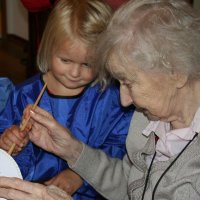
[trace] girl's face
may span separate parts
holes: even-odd
[[[65,95],[74,96],[72,95],[77,95],[82,92],[85,87],[95,78],[95,75],[91,67],[88,63],[88,57],[89,59],[88,51],[88,47],[84,43],[79,40],[78,40],[74,42],[67,40],[65,40],[58,48],[54,50],[52,56],[51,67],[49,73],[51,77],[51,81],[55,81],[56,88],[53,89],[56,90],[61,90],[63,91]]]

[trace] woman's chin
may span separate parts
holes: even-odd
[[[143,114],[149,119],[147,120],[154,121],[159,121],[160,119],[160,118],[156,116],[151,114],[152,113],[147,112],[143,112]]]

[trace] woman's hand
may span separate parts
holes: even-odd
[[[57,155],[65,160],[70,164],[73,165],[79,157],[82,151],[83,147],[82,143],[77,140],[73,138],[69,130],[60,125],[51,115],[51,114],[44,110],[38,107],[36,107],[34,111],[31,110],[31,106],[28,106],[25,111],[25,115],[27,111],[28,112],[30,116],[29,124],[30,122],[31,124],[31,130],[29,133],[30,140],[37,145],[44,149]]]
[[[72,200],[72,198],[66,193],[62,190],[54,186],[47,186],[49,187],[40,184],[28,182],[20,179],[15,178],[1,177],[0,178],[0,197],[5,198],[11,200]]]
[[[48,181],[47,181],[43,184],[48,185],[54,185],[60,188],[66,192],[71,195],[75,192],[82,186],[83,182],[82,178],[77,174],[70,169],[66,169],[59,174]]]
[[[21,131],[19,127],[15,125],[14,125],[7,129],[6,129],[0,137],[0,148],[5,149],[3,150],[8,151],[13,144],[14,142],[16,145],[14,149],[13,154],[13,155],[17,155],[27,144],[29,140],[28,134],[25,133],[25,131]]]

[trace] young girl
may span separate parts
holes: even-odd
[[[43,183],[47,185],[53,184],[63,189],[73,195],[74,199],[103,199],[88,183],[83,181],[79,176],[69,169],[67,163],[58,157],[39,148],[30,142],[28,142],[24,132],[20,132],[19,125],[22,120],[23,111],[27,104],[33,104],[41,90],[45,82],[47,82],[47,89],[44,93],[39,103],[40,107],[45,109],[53,115],[55,119],[65,127],[69,128],[76,138],[93,147],[102,149],[108,154],[113,157],[122,158],[125,152],[125,141],[130,121],[133,112],[125,110],[120,104],[118,89],[115,85],[111,85],[102,93],[99,84],[94,84],[97,74],[94,66],[90,64],[92,53],[91,49],[95,44],[98,34],[105,29],[111,15],[111,9],[100,0],[60,0],[55,6],[50,15],[43,36],[38,54],[38,64],[39,68],[42,73],[35,76],[15,87],[8,100],[5,108],[0,114],[0,131],[2,134],[0,137],[0,147],[8,151],[12,144],[16,144],[14,152],[15,158],[21,170],[24,179],[31,181]]]

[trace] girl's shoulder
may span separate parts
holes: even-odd
[[[19,84],[18,83],[15,87],[15,90],[18,91],[28,89],[26,90],[30,89],[33,89],[38,90],[36,89],[41,89],[41,88],[44,83],[42,79],[42,74],[37,74],[29,78],[23,82]]]

